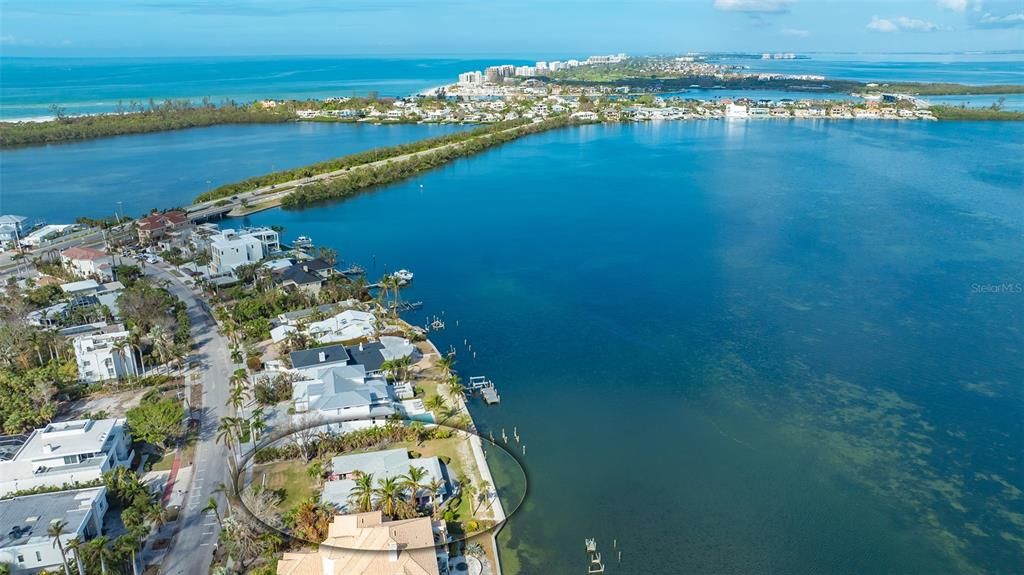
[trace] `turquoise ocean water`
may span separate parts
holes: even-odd
[[[456,81],[458,73],[500,63],[527,64],[533,60],[501,58],[459,58],[437,59],[396,58],[351,58],[321,57],[203,58],[174,59],[164,58],[112,59],[106,58],[0,58],[0,120],[51,117],[50,105],[59,104],[71,115],[110,112],[121,102],[178,99],[200,99],[249,101],[265,98],[319,98],[335,96],[366,95],[373,90],[383,96],[403,96]],[[989,54],[912,56],[904,54],[858,56],[820,54],[809,59],[789,60],[725,59],[726,63],[748,66],[751,71],[822,75],[827,77],[865,81],[945,81],[975,84],[1024,83],[1022,54]],[[1020,97],[1010,97],[1011,104],[1024,109]],[[563,55],[538,59],[566,59],[580,55]]]

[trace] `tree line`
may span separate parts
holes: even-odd
[[[183,100],[167,100],[161,103],[150,100],[146,105],[133,102],[128,106],[119,105],[119,110],[108,114],[77,116],[69,116],[58,106],[50,107],[55,119],[41,122],[0,122],[0,148],[40,145],[130,134],[137,134],[234,123],[279,123],[295,119],[294,110],[289,107],[264,108],[256,104],[239,104],[231,100],[226,100],[217,105],[205,100],[198,104]]]
[[[258,188],[349,168],[426,150],[449,144],[465,141],[481,136],[506,130],[529,123],[529,120],[515,120],[484,125],[475,129],[426,139],[410,143],[378,148],[296,168],[253,177],[237,182],[220,186],[198,196],[196,201],[207,201],[231,196]]]
[[[566,117],[559,117],[537,123],[533,123],[502,131],[494,131],[461,141],[457,145],[437,148],[406,158],[390,161],[384,164],[365,168],[325,181],[298,187],[282,199],[282,206],[295,207],[314,202],[345,197],[367,188],[392,183],[438,167],[458,158],[470,156],[524,136],[570,125],[574,121]]]

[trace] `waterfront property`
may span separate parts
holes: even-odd
[[[75,564],[72,552],[62,558],[61,550],[68,550],[70,541],[75,540],[83,543],[102,533],[104,517],[108,508],[105,486],[93,488],[24,496],[0,501],[0,563],[9,567],[13,575],[31,574],[46,571],[52,573],[62,572],[66,561]],[[49,532],[50,527],[59,524],[64,525],[59,546]],[[84,572],[80,562],[78,572]]]
[[[411,467],[420,468],[426,472],[421,487],[416,494],[415,501],[417,505],[430,504],[432,495],[426,486],[435,480],[443,484],[433,497],[439,505],[446,501],[450,491],[448,487],[448,477],[443,464],[437,456],[410,459],[409,450],[402,448],[354,454],[337,456],[331,460],[330,480],[325,482],[321,496],[321,501],[332,506],[340,512],[345,513],[352,511],[351,497],[360,476],[372,475],[375,481],[391,478],[398,479],[409,473]]]
[[[89,482],[100,479],[105,472],[115,467],[129,465],[134,457],[129,436],[123,419],[83,419],[49,424],[43,428],[35,430],[26,437],[6,437],[0,449],[0,496],[23,490],[41,487],[58,487]]]
[[[240,266],[257,263],[267,256],[281,251],[279,239],[277,232],[268,228],[254,228],[241,230],[225,229],[208,238],[211,260],[210,271],[217,275],[230,273]]]
[[[297,421],[304,421],[310,418],[349,422],[346,426],[339,423],[331,428],[347,430],[383,424],[395,412],[391,389],[383,378],[368,377],[362,365],[336,365],[322,368],[308,368],[301,372],[302,379],[293,383],[292,403]]]
[[[180,230],[187,229],[190,225],[189,219],[183,212],[175,210],[164,212],[157,212],[139,219],[136,224],[139,242],[144,245],[149,245],[168,236],[176,233]]]
[[[429,517],[392,521],[386,521],[380,511],[350,515],[337,515],[330,525],[327,538],[317,551],[294,552],[284,553],[277,565],[277,575],[335,575],[370,574],[447,575],[449,571],[446,545],[448,536],[445,521],[432,521]]]

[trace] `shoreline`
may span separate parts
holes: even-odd
[[[502,575],[500,556],[497,538],[507,519],[502,502],[498,494],[498,486],[492,475],[482,447],[482,441],[479,435],[475,433],[470,433],[470,448],[482,479],[488,482],[494,490],[493,501],[490,508],[496,525],[490,532],[491,545],[494,550],[495,570],[494,575]],[[459,405],[465,412],[472,426],[477,428],[464,394],[455,398]],[[427,337],[426,342],[438,358],[444,357],[433,342]]]

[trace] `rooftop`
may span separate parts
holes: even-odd
[[[290,353],[290,358],[294,369],[304,369],[339,362],[346,363],[350,360],[350,356],[344,347],[340,345],[327,346],[295,351]]]
[[[68,534],[73,536],[88,518],[95,500],[104,496],[105,487],[97,487],[88,489],[64,491],[19,497],[0,501],[0,548],[19,546],[32,542],[47,542],[51,539],[47,533],[49,526],[56,521],[66,521]]]
[[[123,419],[109,419],[95,420],[83,419],[49,424],[45,427],[34,431],[16,456],[18,460],[50,459],[75,454],[100,452],[112,433],[123,428]]]
[[[59,287],[66,293],[73,293],[90,290],[100,290],[100,284],[92,279],[87,279],[63,284]]]
[[[382,513],[377,511],[361,514],[336,516],[329,528],[328,536],[317,552],[285,553],[278,563],[277,570],[278,575],[337,575],[357,573],[361,575],[437,575],[439,571],[432,520],[428,517],[396,521],[384,522]]]
[[[69,259],[80,260],[94,260],[108,258],[107,254],[102,251],[82,246],[75,246],[70,248],[66,249],[61,252],[63,256]]]

